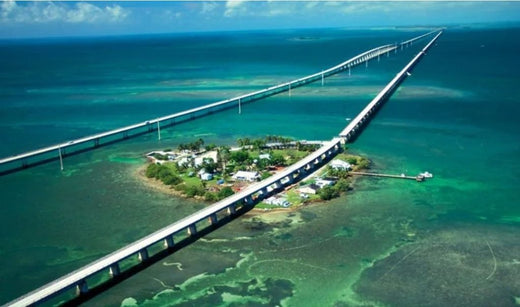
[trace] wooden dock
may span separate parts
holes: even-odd
[[[425,177],[421,175],[413,176],[400,175],[384,174],[376,173],[362,172],[358,172],[352,171],[348,174],[366,176],[379,177],[392,178],[401,179],[405,179],[414,180],[420,182],[424,181]]]

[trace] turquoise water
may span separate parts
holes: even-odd
[[[359,178],[349,194],[330,203],[308,206],[298,211],[245,216],[117,286],[86,304],[90,306],[108,305],[179,306],[203,305],[372,306],[462,305],[513,306],[520,300],[520,265],[518,237],[520,218],[518,185],[520,172],[519,111],[517,41],[520,29],[448,29],[354,144],[348,145],[351,151],[371,158],[375,172],[416,174],[426,170],[435,174],[434,179],[421,183],[387,179]],[[2,42],[0,50],[0,109],[1,157],[155,117],[297,78],[327,68],[368,49],[419,35],[426,31],[382,31],[304,30],[249,33],[202,34],[195,36],[148,36],[135,38]],[[208,142],[232,144],[237,137],[277,134],[304,139],[330,139],[346,125],[346,118],[353,118],[426,42],[355,69],[352,76],[341,74],[315,84],[244,106],[240,116],[233,109],[161,131],[161,141],[151,134],[65,159],[65,170],[60,173],[58,161],[1,177],[0,251],[4,264],[0,269],[0,303],[4,303],[205,206],[201,203],[174,198],[146,187],[134,174],[144,162],[143,153],[202,137]]]

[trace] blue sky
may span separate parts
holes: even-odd
[[[262,29],[283,29],[329,27],[353,28],[387,26],[442,25],[481,23],[520,22],[520,2],[480,1],[340,1],[246,1],[239,0],[223,1],[42,1],[24,1],[2,0],[0,4],[0,38],[52,37],[57,36],[92,36],[209,31],[224,31]]]

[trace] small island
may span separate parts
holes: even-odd
[[[289,138],[278,136],[268,136],[263,138],[253,139],[246,138],[237,140],[238,147],[206,145],[202,138],[190,143],[178,145],[177,149],[166,149],[145,154],[149,162],[144,174],[152,183],[166,187],[172,192],[180,196],[214,202],[221,200],[247,187],[251,184],[269,177],[298,161],[321,146],[323,142],[319,141],[297,141]],[[343,152],[319,170],[301,181],[286,188],[283,192],[265,199],[255,207],[262,210],[294,207],[313,202],[328,200],[339,196],[350,188],[351,182],[350,171],[359,171],[369,167],[370,161],[365,158]]]

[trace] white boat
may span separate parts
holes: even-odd
[[[424,172],[419,174],[425,178],[432,178],[433,176],[433,174],[428,172],[429,171]]]

